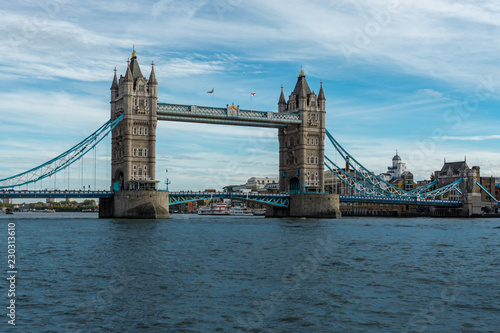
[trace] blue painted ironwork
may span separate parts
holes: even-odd
[[[360,163],[341,146],[333,137],[329,132],[329,131],[325,129],[325,132],[330,141],[342,157],[351,167],[355,171],[358,176],[370,184],[375,188],[377,188],[377,192],[383,194],[390,196],[392,195],[407,196],[415,196],[410,193],[399,188],[398,188],[391,184],[378,177]]]
[[[433,206],[461,206],[463,201],[455,200],[439,200],[426,198],[412,197],[413,198],[405,197],[392,197],[362,196],[340,195],[340,202],[358,202],[375,203],[398,204],[412,204],[426,206],[424,205]]]
[[[237,192],[189,192],[181,191],[179,192],[169,192],[169,205],[173,205],[195,201],[199,201],[203,200],[212,199],[231,198],[241,200],[256,202],[267,205],[282,207],[289,207],[289,194],[257,194]]]
[[[433,186],[437,184],[437,180],[435,180],[423,186],[417,188],[413,190],[409,191],[409,193],[422,193],[426,191],[432,187]]]
[[[244,126],[267,127],[276,128],[288,126],[290,124],[301,124],[302,122],[298,113],[282,113],[263,111],[245,110],[237,108],[233,106],[229,106],[225,108],[189,105],[162,103],[157,103],[157,120],[164,120],[190,122],[207,123]]]
[[[500,205],[500,201],[492,194],[481,184],[477,181],[476,180],[476,184],[488,195],[498,204]]]
[[[11,199],[20,198],[71,198],[75,199],[80,198],[111,198],[115,195],[113,191],[95,191],[73,190],[31,190],[0,190],[0,198],[13,198]]]
[[[93,133],[82,141],[65,152],[41,165],[19,174],[4,179],[0,179],[0,189],[11,188],[20,186],[36,182],[51,176],[63,170],[81,158],[92,149],[108,135],[112,130],[123,118],[123,114],[113,121],[109,120]]]
[[[378,177],[362,165],[339,144],[327,130],[325,130],[327,136],[337,151],[341,156],[351,167],[356,173],[356,178],[351,176],[335,164],[325,155],[326,161],[332,164],[335,168],[331,168],[325,161],[325,164],[339,179],[350,187],[364,194],[373,196],[407,198],[428,198],[442,195],[452,190],[456,190],[461,193],[458,186],[463,180],[463,178],[443,187],[429,192],[429,189],[438,182],[436,181],[432,182],[421,188],[410,191],[404,191]]]
[[[360,182],[340,168],[330,159],[325,155],[325,159],[335,167],[333,170],[325,161],[325,166],[333,173],[343,182],[351,188],[360,192],[368,195],[379,196],[385,195],[385,193],[381,192],[377,189],[375,189],[365,184]]]

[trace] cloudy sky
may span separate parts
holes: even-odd
[[[84,138],[109,119],[109,97],[114,67],[123,75],[134,44],[143,74],[148,75],[153,60],[159,85],[159,102],[204,105],[213,105],[212,96],[206,92],[215,88],[214,102],[217,107],[233,103],[245,109],[276,111],[282,83],[287,97],[293,89],[302,64],[311,89],[318,92],[322,79],[327,102],[327,128],[356,159],[376,173],[385,172],[397,150],[417,180],[429,178],[431,172],[441,168],[443,161],[467,160],[469,166],[479,165],[483,176],[500,175],[500,98],[500,3],[496,1],[409,0],[265,1],[220,0],[212,1],[93,1],[54,0],[40,1],[19,0],[4,3],[0,12],[0,51],[1,113],[0,178],[10,176],[38,165],[64,151]],[[252,176],[278,176],[277,130],[213,125],[159,122],[157,134],[157,179],[164,181],[166,168],[174,190],[214,188],[242,183]],[[97,186],[104,189],[110,183],[106,139],[97,151]],[[84,159],[84,180],[78,178],[80,163],[70,169],[70,187],[92,184],[93,156]],[[55,186],[62,188],[67,175],[59,175]],[[330,144],[326,155],[338,160]],[[251,101],[250,92],[257,93]]]

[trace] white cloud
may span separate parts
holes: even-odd
[[[484,136],[478,135],[480,136],[444,136],[436,139],[447,140],[467,141],[476,141],[495,140],[500,139],[500,135],[490,135]]]

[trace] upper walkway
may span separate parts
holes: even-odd
[[[290,124],[302,124],[299,114],[293,114],[264,111],[244,110],[234,106],[234,104],[225,108],[202,106],[162,103],[157,103],[157,119],[161,120],[191,122],[232,125],[276,128],[285,127]]]

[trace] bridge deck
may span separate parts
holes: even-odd
[[[274,128],[285,127],[290,124],[301,124],[302,122],[298,114],[291,114],[263,111],[259,111],[238,109],[231,106],[225,108],[189,105],[162,103],[157,103],[157,112],[158,120],[178,121],[219,124],[232,125],[262,127],[269,127]]]
[[[286,194],[265,194],[251,193],[229,192],[205,192],[178,191],[174,192],[169,192],[170,201],[170,205],[202,200],[213,198],[230,198],[253,201],[275,206],[288,207],[290,195]],[[115,195],[113,191],[93,191],[71,190],[9,190],[0,190],[0,199],[9,198],[106,198],[111,198]],[[340,202],[359,202],[389,204],[411,204],[437,206],[461,206],[463,202],[459,201],[422,199],[418,198],[408,198],[365,196],[358,196],[340,195]]]
[[[399,204],[412,204],[432,206],[461,206],[463,202],[455,200],[439,200],[416,198],[387,197],[367,196],[360,196],[340,195],[340,202],[357,202],[376,203]]]
[[[232,198],[242,200],[246,200],[274,206],[287,207],[289,206],[289,194],[263,194],[235,192],[202,192],[180,191],[178,192],[169,192],[170,205],[185,203],[192,201],[196,201],[219,198]]]

